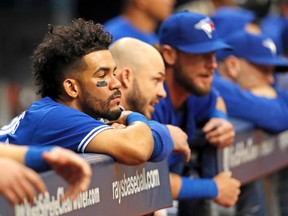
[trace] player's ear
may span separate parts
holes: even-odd
[[[63,83],[64,90],[66,93],[68,95],[73,98],[76,98],[77,97],[79,92],[78,93],[79,89],[78,84],[76,80],[72,79],[65,79]]]
[[[120,87],[124,88],[129,89],[132,84],[133,80],[133,73],[132,69],[128,67],[124,67],[121,72],[120,75],[119,79],[121,83],[122,86]]]
[[[166,64],[170,65],[174,65],[177,59],[177,53],[176,49],[175,49],[172,47],[168,45],[164,45],[160,48],[162,56]]]
[[[230,56],[226,58],[225,62],[229,76],[233,81],[236,81],[239,73],[240,71],[240,63],[238,58],[234,56]]]

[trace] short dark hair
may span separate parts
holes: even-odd
[[[111,35],[103,30],[103,26],[99,23],[95,24],[91,21],[86,21],[80,18],[79,19],[73,20],[71,24],[66,26],[56,26],[48,25],[48,31],[43,40],[35,50],[32,56],[32,60],[33,74],[35,78],[35,83],[39,88],[37,93],[44,97],[48,96],[54,99],[60,95],[62,90],[62,82],[64,81],[66,74],[73,73],[73,70],[68,70],[72,67],[75,68],[83,67],[82,61],[82,57],[92,52],[100,50],[107,50],[112,40]]]

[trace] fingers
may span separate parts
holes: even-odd
[[[75,200],[79,193],[82,192],[78,187],[70,186],[69,186],[66,191],[62,199],[61,199],[62,201],[66,199],[68,199]]]
[[[227,207],[229,207],[235,204],[238,199],[238,197],[240,193],[240,185],[241,187],[240,181],[232,177],[232,173],[230,172],[223,172],[214,177],[214,179],[215,181],[219,192],[217,197],[215,200],[218,204]]]
[[[24,198],[25,199],[29,200],[27,201],[33,204],[34,202],[34,198],[36,195],[36,193],[33,186],[30,182],[23,179],[20,184],[19,184],[15,187],[13,187],[14,192],[19,196],[17,197],[21,199],[20,200],[21,203],[24,202]]]
[[[69,185],[67,190],[63,198],[64,199],[68,198],[75,199],[80,192],[87,190],[89,186],[91,181],[92,173],[90,165],[83,159],[73,152],[69,150],[60,148],[53,148],[51,152],[46,152],[43,156],[46,161],[54,168],[55,172],[65,180]]]
[[[202,131],[206,133],[205,138],[206,139],[212,144],[216,145],[218,147],[222,148],[230,145],[234,142],[235,132],[233,128],[232,124],[225,120],[221,119],[213,118],[215,119],[211,119],[204,127]]]
[[[184,154],[185,162],[189,162],[189,161],[191,157],[191,151],[188,145],[187,149],[186,147],[183,152],[184,152]]]
[[[14,193],[14,191],[8,190],[2,192],[3,194],[11,205],[16,205],[22,202],[20,201],[23,199],[19,198],[18,198],[17,194]]]
[[[45,193],[47,190],[46,186],[43,181],[40,177],[35,171],[31,170],[27,170],[27,174],[26,177],[31,184],[33,185],[37,192],[41,193]]]
[[[235,133],[233,129],[234,128],[228,127],[227,127],[224,125],[220,125],[212,131],[207,132],[205,138],[207,139],[211,139],[218,136],[224,135],[228,135],[232,137],[236,136],[235,135]]]
[[[215,145],[219,148],[223,148],[228,146],[232,144],[234,141],[234,136],[235,138],[234,132],[227,132],[229,133],[225,133],[218,136],[212,137],[207,138],[207,139],[210,143]]]
[[[202,130],[205,133],[207,133],[214,130],[221,125],[222,121],[222,119],[218,118],[213,118],[209,120],[204,126]]]
[[[38,175],[31,170],[24,167],[22,168],[24,169],[19,169],[17,174],[11,179],[9,183],[6,187],[2,192],[3,194],[8,200],[13,205],[22,203],[26,198],[30,203],[34,203],[34,198],[37,193],[38,192],[42,193],[46,191],[46,187],[43,182]]]

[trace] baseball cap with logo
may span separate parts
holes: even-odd
[[[230,49],[230,47],[218,38],[215,28],[214,24],[209,17],[202,14],[194,13],[188,11],[176,12],[178,13],[173,14],[164,21],[161,25],[159,31],[159,36],[160,44],[166,44],[178,49],[184,52],[197,54],[204,53],[212,52],[223,49]]]
[[[217,59],[219,60],[224,59],[231,55],[233,55],[237,57],[242,58],[252,63],[260,65],[271,65],[276,67],[276,71],[280,72],[287,71],[288,73],[288,60],[285,58],[278,55],[277,54],[276,46],[272,39],[267,36],[263,34],[255,34],[244,31],[240,31],[233,34],[225,39],[225,42],[231,46],[234,50],[225,51],[221,51],[223,50],[217,52]]]

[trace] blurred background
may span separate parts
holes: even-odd
[[[0,0],[0,99],[0,126],[6,123],[13,117],[29,106],[31,102],[37,99],[35,92],[34,83],[31,73],[31,61],[30,57],[33,51],[40,42],[46,32],[48,23],[55,25],[64,24],[68,23],[74,18],[81,17],[85,19],[91,19],[97,22],[104,23],[109,19],[120,14],[123,1],[119,0],[107,0],[103,1],[89,0],[6,0]],[[223,4],[231,4],[231,2],[236,6],[245,7],[260,13],[256,15],[262,16],[271,11],[278,13],[278,7],[277,9],[278,0],[251,0],[247,1],[243,0],[214,0],[213,3],[216,2]],[[196,2],[196,0],[178,0],[175,5],[175,9]],[[206,0],[201,0],[201,2],[210,2]]]

